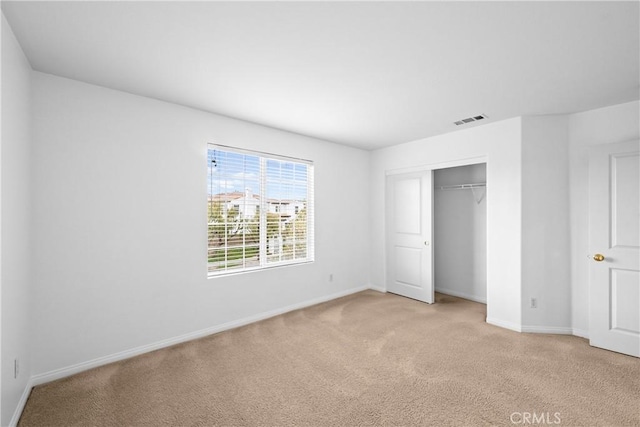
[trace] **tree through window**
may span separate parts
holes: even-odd
[[[211,145],[208,149],[208,273],[213,275],[313,261],[313,164],[308,161]]]

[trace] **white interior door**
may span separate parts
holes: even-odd
[[[432,235],[433,213],[433,174],[431,170],[414,173],[387,176],[386,227],[387,257],[386,261],[387,273],[387,291],[429,303],[434,303]]]
[[[591,345],[634,356],[640,357],[640,141],[596,146],[590,154],[589,175],[589,195],[590,299],[590,318],[589,335]]]

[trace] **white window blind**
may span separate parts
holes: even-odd
[[[309,161],[209,144],[208,151],[208,274],[215,275],[313,261],[313,164]]]

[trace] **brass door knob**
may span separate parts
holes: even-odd
[[[595,254],[593,257],[594,260],[598,262],[605,260],[605,256],[601,254]]]

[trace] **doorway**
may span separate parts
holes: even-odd
[[[435,291],[443,294],[450,295],[486,304],[487,298],[487,276],[486,272],[487,258],[487,245],[486,226],[487,220],[486,163],[475,164],[434,170],[434,245],[434,283]]]
[[[430,303],[435,302],[435,291],[487,304],[487,277],[486,272],[487,258],[486,235],[486,157],[449,162],[410,170],[387,171],[385,224],[386,232],[386,288],[389,292]],[[439,239],[443,246],[439,259],[440,268],[433,259],[440,243],[434,241],[436,232],[441,235]],[[434,214],[436,197],[440,202],[437,209],[442,211],[440,215],[443,219],[434,227]],[[457,200],[455,207],[443,202],[448,200]],[[435,270],[440,270],[439,283],[435,279]],[[457,221],[451,215],[455,210]],[[439,182],[433,181],[437,173]],[[435,196],[439,191],[444,194]]]

